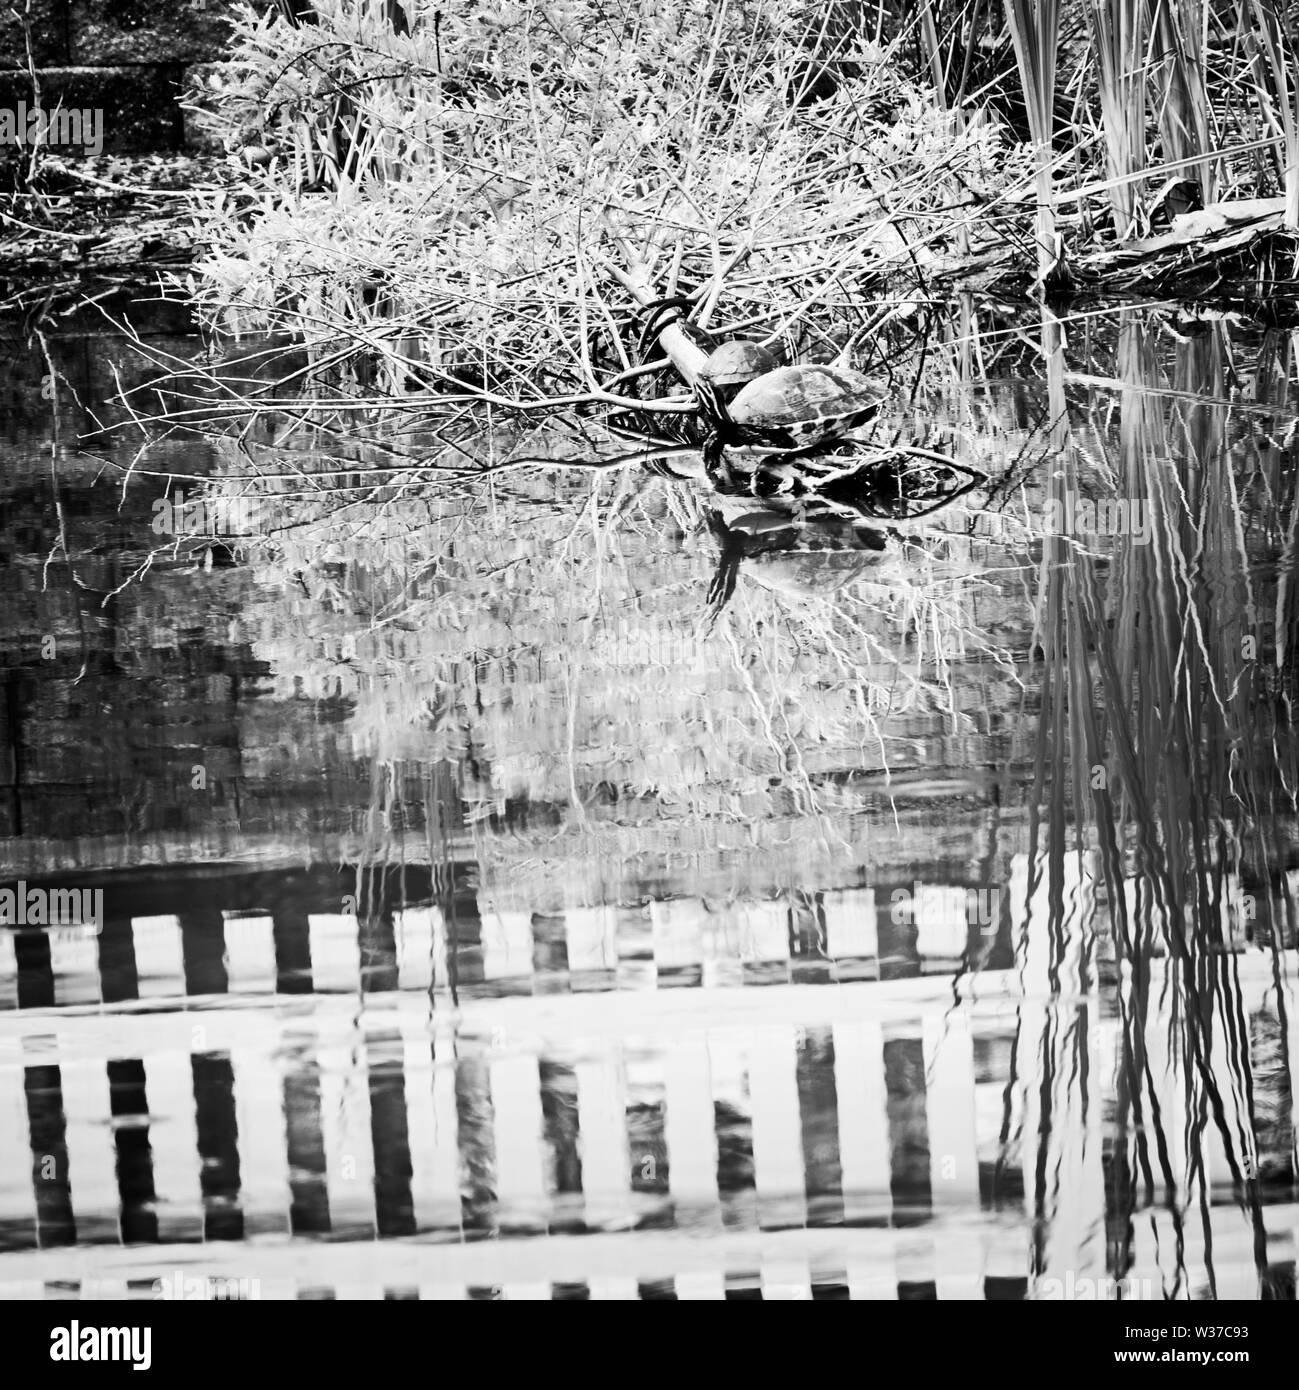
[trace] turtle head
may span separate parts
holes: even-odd
[[[696,377],[694,386],[696,398],[700,412],[713,430],[723,430],[731,421],[725,398],[718,387],[704,369]]]

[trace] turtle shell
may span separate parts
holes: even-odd
[[[866,423],[876,415],[888,391],[879,383],[851,369],[827,365],[800,364],[771,370],[746,385],[729,404],[729,416],[744,442],[793,449],[813,447]]]

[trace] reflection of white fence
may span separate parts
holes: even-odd
[[[675,899],[634,908],[574,908],[562,916],[563,970],[581,988],[641,988],[663,983],[737,984],[752,978],[773,982],[794,977],[806,962],[847,963],[854,979],[879,973],[875,890],[858,889],[819,894],[812,909],[817,919],[800,936],[789,901],[739,902],[717,912],[696,899]],[[472,929],[448,923],[437,907],[414,907],[392,914],[399,989],[447,988],[451,980],[450,960],[458,965],[459,985],[479,994],[525,991],[539,971],[537,919],[523,912],[473,912]],[[164,999],[185,996],[184,923],[179,915],[136,917],[115,926],[127,932],[136,977],[125,997]],[[257,994],[277,990],[277,921],[271,914],[224,914],[224,994]],[[306,968],[313,993],[355,992],[362,983],[362,945],[357,918],[347,914],[309,912]],[[53,937],[49,965],[55,1005],[86,1003],[106,997],[100,976],[105,944],[96,938],[66,942]],[[0,931],[0,1010],[15,1008],[19,1002],[17,963],[13,935]],[[949,969],[962,948],[955,942],[959,924],[925,928],[943,950],[932,958],[934,968]],[[924,949],[913,951],[914,965],[924,968]]]
[[[636,907],[573,908],[555,920],[473,906],[467,921],[449,924],[436,906],[397,910],[392,921],[399,989],[446,989],[454,971],[459,987],[475,995],[528,993],[547,972],[546,990],[636,989],[675,984],[714,986],[798,980],[805,969],[822,968],[821,980],[879,978],[881,941],[888,931],[887,953],[895,973],[955,972],[971,942],[978,954],[1001,934],[1013,947],[1027,926],[1034,942],[1049,930],[1048,883],[1039,882],[1030,918],[1025,916],[1026,859],[1015,855],[1005,888],[919,883],[891,892],[867,888],[819,893],[803,904],[774,900],[732,903],[720,909],[683,897]],[[176,915],[156,915],[114,924],[127,938],[113,959],[132,961],[133,978],[125,988],[108,994],[100,977],[106,945],[101,937],[48,933],[54,1004],[85,1004],[102,998],[177,998],[187,994],[183,921]],[[198,991],[253,995],[280,989],[277,961],[279,921],[265,912],[225,913],[223,979]],[[300,985],[316,993],[355,992],[363,985],[364,942],[354,915],[310,911]],[[1067,857],[1064,925],[1073,952],[1095,928],[1096,908],[1091,866]],[[20,1003],[13,935],[0,930],[0,1012]],[[1244,946],[1236,884],[1222,904],[1222,942]],[[1024,959],[1036,975],[1028,991],[1049,987],[1046,950]],[[1144,901],[1149,945],[1160,955],[1164,928]]]
[[[965,1027],[915,1013],[945,996],[938,979],[895,987],[859,984],[832,990],[785,985],[758,992],[769,1008],[712,1026],[717,1001],[704,991],[590,996],[573,1029],[541,1000],[486,1000],[467,1009],[454,1053],[421,995],[395,996],[361,1023],[375,1034],[357,1039],[350,999],[322,999],[289,1028],[265,1008],[228,1008],[184,1014],[9,1016],[0,1027],[6,1065],[0,1071],[0,1171],[8,1175],[2,1218],[11,1233],[27,1222],[35,1240],[42,1217],[38,1184],[23,1183],[34,1161],[24,1093],[37,1061],[60,1070],[69,1212],[78,1240],[116,1245],[120,1206],[106,1057],[142,1057],[159,1244],[200,1241],[206,1224],[199,1131],[212,1120],[195,1088],[189,1049],[229,1057],[238,1128],[239,1179],[228,1195],[243,1213],[246,1234],[290,1231],[302,1184],[285,1119],[288,1089],[274,1058],[286,1045],[299,1049],[287,1075],[309,1079],[319,1100],[310,1116],[324,1163],[313,1175],[331,1230],[372,1238],[383,1218],[375,1170],[395,1167],[409,1174],[407,1204],[413,1229],[453,1238],[468,1231],[475,1183],[485,1195],[480,1228],[497,1232],[516,1254],[485,1261],[469,1246],[428,1258],[415,1283],[445,1264],[448,1282],[519,1281],[519,1237],[564,1223],[589,1232],[591,1292],[611,1295],[640,1280],[681,1277],[680,1296],[722,1296],[725,1270],[690,1254],[678,1270],[666,1229],[725,1232],[726,1259],[743,1255],[770,1296],[806,1296],[814,1280],[895,1295],[899,1280],[937,1284],[951,1296],[980,1296],[986,1272],[1021,1279],[1025,1260],[1015,1241],[971,1236],[936,1269],[931,1235],[866,1237],[854,1228],[979,1210],[979,1160],[996,1146],[996,1132],[976,1133],[976,1114],[997,1118],[976,1096],[1005,1089],[1006,1076],[993,1073],[974,1083],[974,1039]],[[404,1133],[375,1127],[375,1087],[377,1075],[400,1076]],[[548,1087],[573,1101],[569,1135],[557,1139],[543,1115]],[[83,1256],[49,1250],[7,1257],[16,1269],[77,1265]],[[557,1144],[581,1161],[576,1191],[556,1191]],[[727,1176],[718,1156],[737,1145],[747,1150],[748,1174]],[[598,1022],[613,1025],[598,1050],[583,1045],[583,1033]],[[886,1048],[899,1052],[912,1071],[891,1083]],[[253,1254],[235,1249],[224,1262],[233,1278]],[[641,1222],[665,1229],[657,1235],[617,1236]],[[565,1252],[543,1282],[558,1281],[574,1258]],[[525,1257],[541,1279],[550,1256]],[[810,1171],[832,1175],[822,1187],[809,1191]],[[841,1232],[837,1242],[818,1232],[817,1221]],[[328,1262],[345,1284],[348,1260]],[[269,1290],[276,1274],[255,1269]]]
[[[819,946],[853,984],[798,984],[801,942],[786,904],[760,903],[718,915],[691,901],[573,912],[546,929],[563,935],[569,992],[532,992],[538,933],[531,917],[483,914],[474,947],[482,968],[454,1011],[444,990],[453,935],[435,908],[394,914],[397,990],[358,997],[364,954],[354,917],[308,915],[312,998],[279,998],[274,920],[263,913],[224,920],[226,995],[186,1002],[184,928],[177,917],[137,918],[130,926],[140,1004],[99,1005],[98,954],[49,955],[56,1007],[0,1012],[0,1240],[0,1275],[33,1288],[83,1270],[87,1279],[148,1280],[188,1262],[177,1252],[204,1240],[203,1273],[222,1278],[259,1277],[264,1298],[326,1284],[342,1296],[409,1288],[460,1297],[470,1288],[505,1286],[508,1296],[550,1296],[555,1284],[583,1284],[592,1297],[635,1296],[638,1287],[670,1279],[679,1297],[717,1297],[747,1279],[769,1296],[803,1297],[824,1286],[886,1298],[911,1285],[951,1298],[1025,1288],[1036,1166],[1045,1147],[1049,1240],[1038,1269],[1051,1278],[1106,1273],[1102,1119],[1113,1098],[1121,1042],[1117,1020],[1099,1017],[1086,879],[1066,879],[1067,912],[1051,948],[1039,899],[1025,926],[1026,869],[1015,865],[1008,891],[1018,950],[1017,968],[966,979],[969,1008],[953,1011],[950,975],[878,980],[881,924],[871,892],[824,895]],[[243,1235],[426,1233],[439,1244],[254,1248],[212,1237],[217,1212],[237,1212]],[[1250,1229],[1221,1193],[1213,1232],[1219,1290],[1253,1291]],[[1129,1277],[1165,1280],[1174,1240],[1169,1212],[1144,1212]],[[1276,1015],[1270,956],[1239,956],[1242,1017]],[[1178,1070],[1166,1050],[1153,1056],[1179,1171],[1186,1171],[1188,1130],[1177,1108]],[[155,1246],[122,1248],[123,1210],[133,1206],[156,1218]],[[1280,1261],[1296,1224],[1293,1207],[1266,1210],[1268,1237]],[[120,1136],[144,1129],[149,1143],[126,1177]],[[137,1061],[144,1086],[123,1111],[127,1092],[112,1068]],[[1188,1266],[1203,1285],[1203,1236],[1187,1221]],[[958,931],[927,922],[924,938],[949,957]],[[0,999],[17,1000],[12,957],[0,960]],[[1255,1087],[1290,1084],[1257,1061]],[[1289,1008],[1289,1055],[1299,1055],[1298,1009]],[[1152,998],[1160,998],[1167,966],[1156,961]],[[684,1243],[683,1231],[715,1232],[721,1239]],[[1091,1066],[1084,1103],[1076,1062]],[[556,1231],[585,1231],[580,1241],[547,1239]],[[1211,1173],[1224,1174],[1209,1135]]]

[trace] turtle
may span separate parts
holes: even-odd
[[[1173,176],[1155,192],[1149,203],[1149,219],[1152,226],[1169,228],[1176,217],[1204,210],[1203,189],[1198,180]]]
[[[854,370],[836,365],[798,364],[766,370],[749,381],[728,401],[706,365],[696,380],[696,396],[700,411],[711,429],[703,451],[710,474],[723,470],[726,447],[750,447],[765,451],[795,453],[812,450],[874,419],[888,393],[884,385]]]
[[[725,406],[748,384],[779,367],[780,359],[774,350],[749,340],[735,339],[723,342],[713,350],[699,372],[699,379],[706,383],[705,389]]]

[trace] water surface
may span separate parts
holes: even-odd
[[[7,602],[0,874],[8,887],[103,889],[101,926],[0,934],[0,1286],[16,1297],[829,1298],[1295,1298],[1296,883],[1294,358],[1289,340],[1146,309],[1011,326],[968,307],[936,332],[884,429],[949,448],[990,482],[926,519],[811,514],[645,470],[517,469],[443,484],[368,471],[392,461],[377,438],[285,439],[291,421],[263,420],[250,440],[82,438],[111,420],[112,363],[137,381],[149,375],[122,340],[71,331],[52,342],[64,385],[54,403],[42,396],[43,358],[11,338],[0,550]],[[206,478],[232,503],[247,539],[159,535],[159,500],[203,496]],[[196,355],[196,339],[153,336],[159,351]],[[735,588],[719,613],[707,596],[728,571]]]

